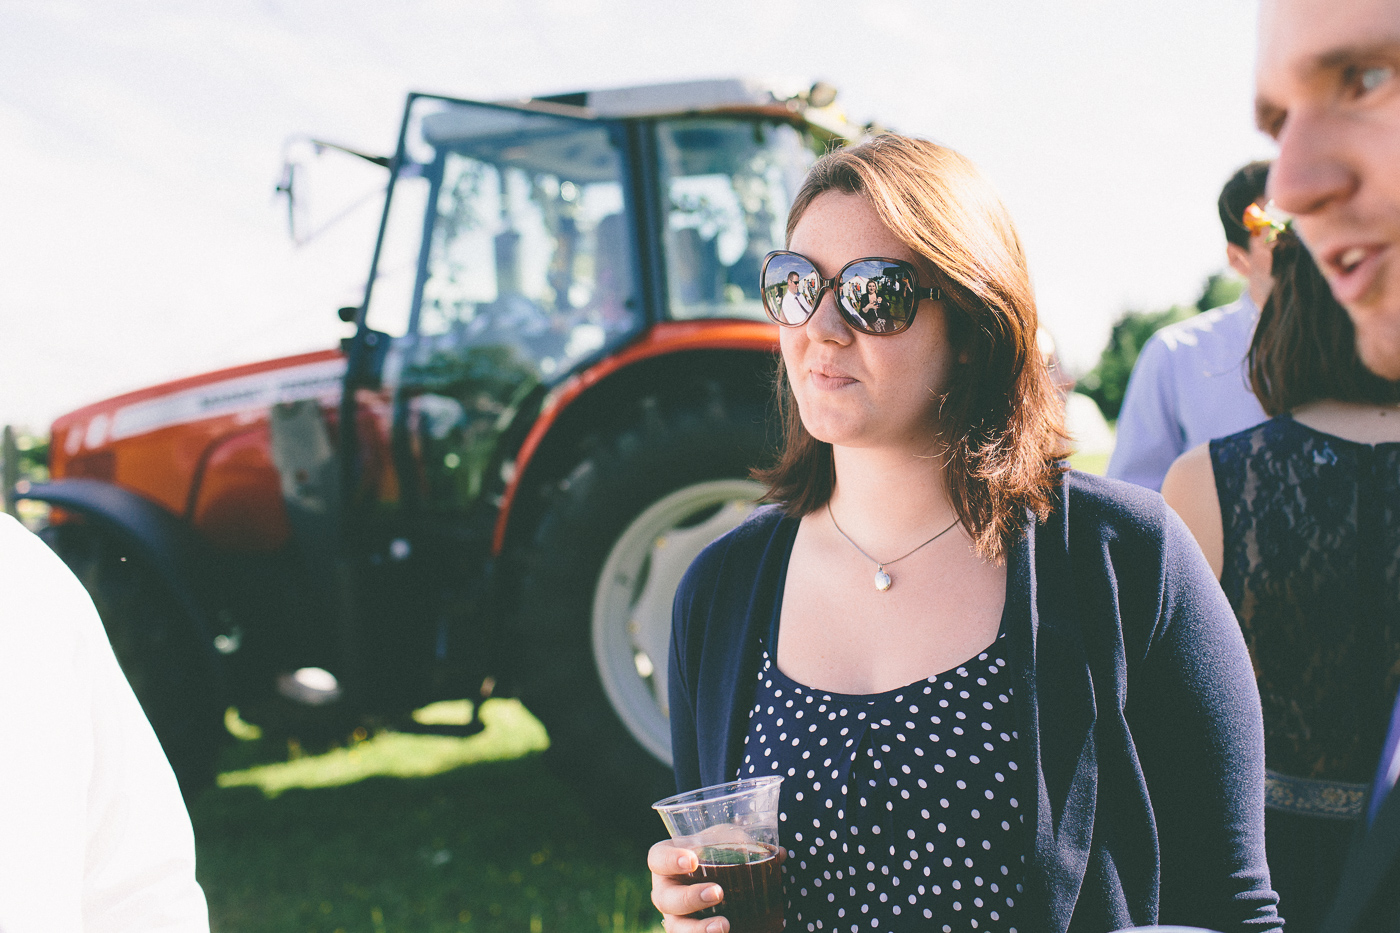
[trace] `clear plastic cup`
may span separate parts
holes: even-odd
[[[715,882],[724,890],[722,902],[693,916],[703,917],[721,915],[729,920],[731,933],[779,933],[783,928],[782,874],[778,856],[778,812],[781,777],[773,776],[725,783],[669,797],[654,804],[675,844],[695,852],[700,867],[686,877],[692,883]]]

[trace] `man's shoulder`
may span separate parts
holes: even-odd
[[[106,638],[93,605],[82,585],[57,555],[38,537],[8,515],[0,514],[0,660],[28,657],[70,657],[95,645],[105,646]]]
[[[60,559],[41,539],[10,516],[0,512],[0,604],[13,609],[21,605],[38,610],[48,607],[50,611],[56,608],[88,608],[86,594],[77,580]],[[40,617],[49,618],[49,612],[43,612]]]
[[[1206,311],[1162,328],[1148,340],[1172,355],[1188,355],[1225,349],[1233,354],[1247,350],[1259,312],[1246,295],[1235,302]]]

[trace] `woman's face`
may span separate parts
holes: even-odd
[[[954,362],[941,302],[926,300],[921,303],[910,328],[893,336],[872,336],[853,331],[838,314],[834,292],[829,288],[809,320],[802,327],[780,327],[780,347],[804,427],[814,438],[840,446],[907,448],[926,454],[937,436],[937,410]],[[794,229],[789,248],[809,258],[823,276],[832,276],[848,262],[865,256],[907,260],[920,270],[920,285],[933,285],[928,263],[889,232],[863,196],[829,190],[812,201]]]

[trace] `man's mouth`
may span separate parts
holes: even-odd
[[[1379,275],[1386,250],[1381,244],[1369,244],[1344,247],[1323,254],[1321,264],[1336,299],[1346,306],[1362,299],[1375,284]]]
[[[1358,246],[1345,250],[1337,259],[1335,264],[1340,268],[1343,273],[1349,273],[1355,269],[1367,255],[1367,249]]]

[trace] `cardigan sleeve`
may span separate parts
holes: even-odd
[[[757,643],[773,616],[772,608],[796,523],[784,521],[781,511],[771,506],[757,509],[745,522],[704,549],[684,575],[674,600],[668,689],[672,735],[673,765],[679,791],[735,779],[747,713],[758,668]]]
[[[678,792],[701,786],[698,756],[698,743],[693,684],[694,671],[686,664],[691,653],[686,649],[691,642],[698,593],[705,588],[698,578],[704,576],[704,566],[698,558],[683,578],[674,597],[668,670],[668,691],[673,767]]]
[[[751,590],[761,562],[755,553],[755,538],[761,538],[768,516],[757,514],[707,547],[690,566],[678,587],[674,601],[668,677],[673,764],[678,793],[733,779],[726,771],[732,737],[730,731],[738,679],[748,638],[750,608],[745,595]]]
[[[1189,532],[1175,514],[1163,507],[1159,610],[1131,683],[1127,711],[1155,816],[1160,852],[1160,922],[1217,929],[1224,932],[1277,930],[1276,896],[1270,887],[1263,835],[1264,744],[1261,708],[1250,660],[1233,612]],[[1122,612],[1126,624],[1137,609],[1126,595]]]

